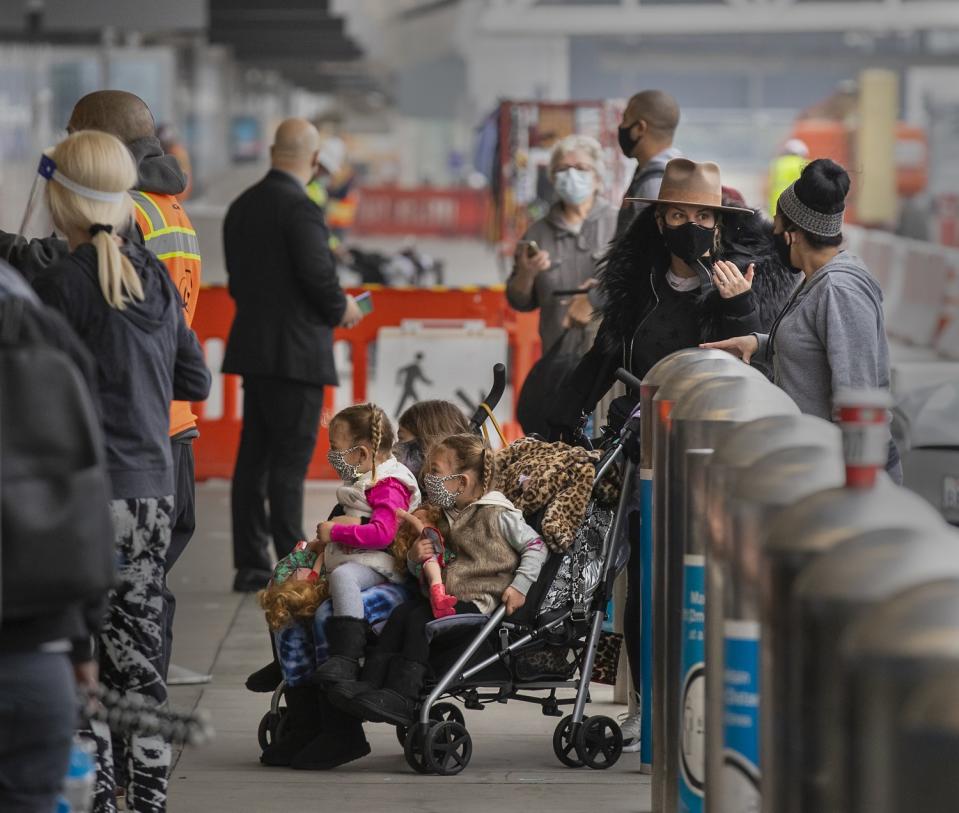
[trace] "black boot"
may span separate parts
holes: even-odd
[[[413,723],[419,697],[423,687],[428,667],[423,664],[398,656],[391,661],[385,688],[365,693],[356,697],[350,705],[351,711],[369,721],[389,723],[395,725],[409,725]]]
[[[263,751],[260,758],[262,764],[272,766],[290,766],[294,756],[320,732],[322,725],[319,706],[317,700],[317,691],[315,687],[287,687],[285,694],[287,705],[287,716],[284,722],[282,737]]]
[[[390,653],[380,653],[375,650],[366,656],[358,681],[340,682],[330,688],[327,694],[330,701],[341,710],[349,711],[349,703],[356,697],[367,692],[382,688],[386,680],[389,665],[394,655]]]
[[[371,750],[364,733],[362,724],[360,720],[334,707],[319,689],[318,703],[323,721],[322,731],[307,744],[292,760],[292,768],[302,770],[328,770],[366,756]]]
[[[329,659],[314,672],[310,682],[326,686],[345,681],[356,681],[359,675],[359,660],[365,652],[368,626],[364,619],[345,616],[341,617],[333,616],[327,621],[325,629],[328,645]]]
[[[273,656],[272,662],[249,675],[245,684],[246,688],[252,692],[265,693],[275,691],[281,682],[283,677],[279,664],[275,641],[271,633],[270,637]]]

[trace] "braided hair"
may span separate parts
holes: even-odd
[[[495,456],[491,449],[487,446],[481,437],[471,433],[463,433],[450,436],[437,443],[433,451],[441,449],[448,449],[455,456],[461,472],[471,471],[481,483],[484,493],[489,491],[494,481],[496,472]]]
[[[369,410],[369,429],[371,444],[374,451],[372,466],[372,479],[375,483],[376,477],[376,453],[379,449],[382,436],[382,410],[379,410],[371,401],[367,406]]]
[[[482,482],[484,493],[488,492],[492,484],[494,473],[494,456],[489,448],[484,446],[482,453],[482,465],[483,469]]]
[[[376,480],[376,456],[380,453],[389,452],[394,444],[394,431],[388,418],[381,408],[371,402],[345,408],[334,416],[330,425],[341,422],[346,425],[354,444],[368,443],[373,457],[372,466],[372,480]]]

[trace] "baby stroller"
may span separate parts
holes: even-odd
[[[482,710],[485,704],[515,700],[540,704],[544,715],[562,717],[553,734],[553,752],[566,767],[612,768],[622,754],[623,738],[617,722],[607,716],[586,717],[585,712],[595,657],[615,579],[629,555],[623,537],[639,446],[639,416],[630,419],[619,436],[609,440],[594,477],[594,497],[571,551],[550,554],[522,609],[507,619],[502,605],[491,615],[459,615],[433,621],[426,627],[433,651],[431,662],[438,678],[418,705],[418,723],[396,729],[408,764],[416,772],[452,776],[464,770],[472,756],[472,740],[459,707],[441,699],[456,698],[469,710]],[[616,509],[596,500],[598,485],[616,469],[622,482]],[[465,632],[471,634],[464,650],[443,646],[444,638],[455,635],[459,645]],[[616,377],[638,391],[639,381],[622,369]],[[560,689],[575,689],[574,697],[560,700],[556,695]],[[559,707],[572,704],[572,713],[563,717]],[[546,697],[532,696],[529,692],[549,692]]]
[[[265,712],[259,723],[257,737],[260,748],[264,751],[284,738],[288,729],[289,720],[287,707],[284,702],[288,685],[285,679],[267,690],[272,692],[269,710]],[[470,422],[471,431],[482,433],[489,440],[486,424],[503,395],[507,383],[506,370],[504,364],[495,364],[493,371],[493,384],[491,390],[475,410]],[[388,612],[389,608],[384,602],[378,609],[380,627],[385,621],[384,612]],[[330,608],[326,606],[321,612],[329,612]],[[292,681],[303,679],[301,674]],[[367,616],[372,624],[373,619]]]
[[[594,477],[594,498],[572,546],[566,553],[551,553],[521,609],[507,619],[502,605],[491,614],[458,615],[433,621],[427,626],[433,671],[438,677],[417,706],[418,723],[395,729],[409,767],[420,774],[455,775],[464,769],[472,756],[472,742],[460,707],[443,699],[457,698],[467,710],[482,710],[489,703],[515,700],[540,704],[544,715],[561,717],[553,736],[553,751],[564,766],[604,769],[614,766],[622,754],[623,736],[616,721],[606,716],[587,717],[585,712],[597,649],[614,583],[629,554],[623,537],[639,446],[639,419],[630,419],[620,434],[607,440]],[[282,683],[260,725],[260,745],[264,747],[283,735]],[[505,389],[505,367],[495,365],[494,387],[471,419],[472,428],[479,433]],[[622,484],[615,507],[598,499],[598,484],[616,471]],[[639,381],[621,369],[618,378],[638,391]],[[576,690],[572,698],[557,698],[557,690]],[[571,705],[573,711],[564,717],[560,707]],[[533,691],[549,693],[544,697],[532,695]],[[538,517],[527,517],[534,527]]]

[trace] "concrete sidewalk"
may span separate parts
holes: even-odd
[[[242,686],[247,675],[270,660],[270,649],[261,612],[252,597],[230,593],[232,575],[229,528],[229,486],[216,481],[198,486],[198,533],[171,575],[171,586],[178,598],[174,659],[177,664],[215,675],[211,685],[196,687],[171,687],[171,704],[181,709],[199,706],[210,711],[218,735],[212,744],[179,753],[171,778],[169,813],[259,813],[322,810],[376,812],[389,809],[401,811],[546,811],[578,813],[589,810],[643,812],[650,810],[649,777],[638,774],[638,754],[625,754],[610,771],[571,770],[560,765],[552,753],[551,738],[557,719],[543,716],[538,707],[518,702],[487,707],[483,712],[465,712],[475,751],[468,768],[455,778],[417,776],[407,766],[391,726],[369,725],[367,731],[372,747],[371,756],[332,772],[304,772],[260,766],[256,728],[269,703],[269,695],[253,695]],[[327,513],[334,499],[331,486],[309,485],[305,523],[310,527]],[[615,716],[626,708],[611,703],[611,689],[595,686],[590,713]]]

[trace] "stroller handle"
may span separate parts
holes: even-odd
[[[618,368],[615,372],[615,376],[618,380],[629,388],[637,392],[641,389],[642,383],[639,379],[624,368]]]
[[[493,366],[493,384],[490,390],[481,403],[486,405],[490,410],[494,410],[498,404],[505,390],[507,381],[505,364],[498,363]],[[489,417],[488,413],[481,404],[475,411],[470,421],[470,425],[477,432]]]

